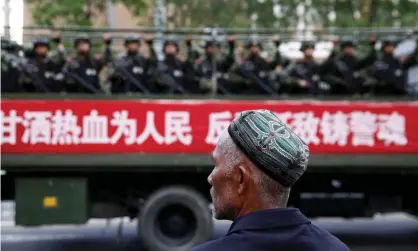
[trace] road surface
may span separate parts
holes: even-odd
[[[131,222],[127,219],[114,219],[107,221],[93,218],[86,226],[54,226],[30,228],[15,227],[13,219],[14,213],[14,205],[2,205],[1,238],[1,250],[6,251],[127,251],[137,251],[142,250],[136,234],[136,221]],[[382,216],[377,216],[373,219],[355,219],[351,220],[333,219],[321,219],[313,220],[314,224],[323,227],[339,237],[351,247],[353,251],[418,251],[418,220],[405,214],[390,214]],[[225,234],[230,226],[230,222],[222,221],[216,221],[213,233],[213,238],[217,238]]]

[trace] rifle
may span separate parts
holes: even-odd
[[[128,72],[124,66],[125,65],[118,66],[120,65],[115,65],[115,68],[116,70],[121,72],[124,76],[128,78],[131,83],[132,83],[139,89],[144,93],[147,94],[151,92],[142,84],[140,80],[137,79]]]

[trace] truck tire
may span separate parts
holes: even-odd
[[[139,236],[143,244],[151,250],[156,251],[185,251],[210,239],[213,231],[213,223],[212,216],[208,201],[200,194],[192,188],[180,186],[171,186],[157,190],[149,196],[139,214],[138,225],[138,230]]]

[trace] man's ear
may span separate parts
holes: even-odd
[[[248,189],[251,177],[249,168],[248,166],[244,164],[241,164],[237,166],[237,168],[238,174],[237,172],[238,178],[238,183],[239,181],[238,188],[238,193],[241,194],[242,194]]]

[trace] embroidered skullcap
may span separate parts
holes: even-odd
[[[291,187],[303,174],[307,168],[309,153],[309,148],[307,144],[281,121],[274,113],[268,110],[250,110],[242,112],[236,116],[228,128],[228,132],[235,143],[239,148],[255,165],[272,178],[285,187]]]

